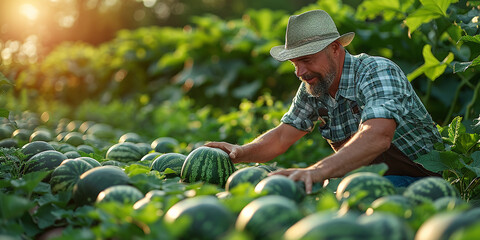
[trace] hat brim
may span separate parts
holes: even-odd
[[[300,57],[309,55],[314,54],[322,50],[331,43],[338,40],[341,45],[345,47],[350,44],[356,34],[354,32],[350,32],[337,37],[339,38],[327,39],[325,40],[312,42],[295,48],[290,49],[286,49],[284,45],[276,46],[271,49],[270,53],[272,57],[279,61],[284,61]]]

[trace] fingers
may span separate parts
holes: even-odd
[[[239,154],[238,151],[239,151],[237,146],[226,142],[209,142],[205,144],[204,145],[208,147],[218,148],[226,152],[234,163],[236,163],[235,159],[236,159]]]
[[[305,186],[305,190],[307,194],[311,194],[312,190],[313,182],[313,176],[312,176],[310,171],[305,169],[286,169],[282,170],[279,170],[268,174],[271,176],[272,175],[281,175],[286,176],[294,181],[300,181],[304,182]]]

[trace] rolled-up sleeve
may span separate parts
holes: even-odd
[[[304,84],[302,83],[299,88],[293,100],[288,112],[285,113],[281,120],[282,123],[288,124],[294,127],[299,130],[311,132],[314,128],[315,122],[318,118],[318,114],[315,112],[317,111],[315,107],[312,103],[313,103],[309,97],[308,93],[306,92]]]

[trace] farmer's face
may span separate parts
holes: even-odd
[[[331,53],[331,48],[332,47],[328,46],[320,52],[310,55],[304,56],[290,60],[295,67],[295,73],[300,80],[306,83],[306,87],[308,92],[312,95],[316,97],[324,96],[329,93],[329,89],[337,76],[337,71],[338,67]]]

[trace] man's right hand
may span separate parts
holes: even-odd
[[[242,150],[240,145],[231,144],[226,142],[209,142],[205,144],[205,146],[210,147],[222,149],[224,151],[228,154],[230,158],[233,163],[237,163],[240,162],[240,156],[241,150]]]

